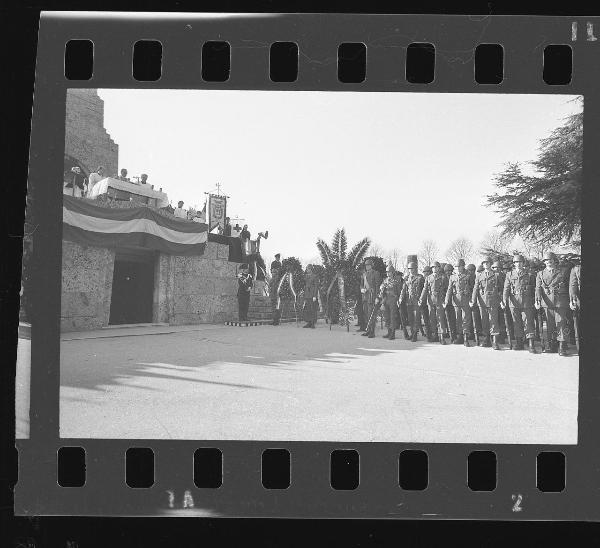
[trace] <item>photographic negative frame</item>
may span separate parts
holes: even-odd
[[[599,141],[598,46],[593,29],[600,26],[598,18],[425,16],[407,15],[252,15],[42,13],[39,35],[28,188],[34,200],[37,229],[34,239],[36,276],[32,283],[30,437],[18,440],[19,478],[15,493],[16,515],[191,515],[245,517],[324,517],[597,520],[598,477],[594,463],[599,449],[596,431],[598,370],[595,366],[595,257],[598,192],[593,185],[600,171],[598,155],[586,154]],[[584,345],[579,357],[578,435],[576,445],[463,444],[346,442],[116,439],[61,438],[59,434],[62,195],[46,181],[59,177],[63,168],[66,92],[74,87],[128,89],[293,90],[338,92],[564,94],[584,96],[584,162],[582,249],[588,250],[582,293],[586,296],[580,315]],[[291,457],[291,484],[286,490],[266,490],[261,481],[261,457],[266,449],[287,449]],[[501,44],[504,52],[504,77],[500,84],[480,84],[475,81],[474,50],[478,44]],[[543,49],[549,45],[568,45],[572,50],[573,67],[571,83],[550,86],[543,79]],[[273,82],[269,77],[269,46],[281,41],[298,44],[298,78],[291,82]],[[141,81],[132,75],[132,51],[139,40],[154,40],[163,45],[160,77]],[[399,485],[398,464],[402,451],[424,451],[428,458],[428,482],[425,490],[406,490]],[[86,80],[65,79],[65,45],[74,38],[93,41],[93,74]],[[62,447],[84,447],[86,476],[82,487],[62,487],[57,482],[57,454]],[[413,83],[406,79],[406,51],[414,43],[435,45],[435,77],[427,83]],[[222,455],[222,482],[219,487],[196,487],[193,477],[193,455],[200,448],[218,449]],[[224,81],[204,81],[201,68],[202,48],[209,41],[226,41],[231,49],[230,66]],[[129,448],[152,449],[154,478],[152,486],[136,488],[125,483],[125,455]],[[468,484],[469,455],[480,450],[495,453],[496,485],[492,491],[473,491]],[[539,453],[564,454],[566,485],[558,492],[543,492],[537,487]],[[332,451],[353,450],[359,454],[359,482],[355,489],[332,488]],[[366,71],[343,82],[338,78],[338,47],[345,43],[365,44]]]

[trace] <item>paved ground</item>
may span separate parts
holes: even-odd
[[[578,358],[464,347],[366,337],[322,325],[313,331],[292,325],[248,327],[204,326],[181,328],[129,328],[83,334],[64,334],[61,346],[61,437],[202,439],[372,441],[571,444],[577,442]]]

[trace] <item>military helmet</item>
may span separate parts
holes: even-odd
[[[463,267],[465,266],[465,262],[463,258],[459,259],[456,263],[457,268],[458,267],[463,266]]]
[[[500,261],[498,260],[497,260],[493,262],[492,267],[493,268],[502,268],[502,265]]]
[[[454,267],[449,263],[446,263],[444,266],[444,270],[453,270]]]
[[[424,267],[423,270],[424,273],[431,273],[432,271],[432,267],[428,265]]]
[[[441,264],[437,261],[435,261],[432,266],[432,267],[436,267],[441,268]]]
[[[369,265],[373,266],[373,264],[374,264],[372,259],[368,258],[367,260],[366,258],[365,265]]]
[[[555,253],[551,252],[548,252],[544,254],[543,262],[549,261],[557,261],[558,259]]]
[[[481,265],[479,265],[476,270],[478,272],[482,272],[484,269],[485,268]]]
[[[471,263],[467,265],[467,269],[470,270],[474,270],[472,271],[476,270],[476,268],[475,264]]]
[[[513,263],[516,262],[518,262],[525,263],[525,259],[523,255],[519,254],[515,254],[513,258]]]
[[[408,269],[417,269],[418,267],[417,263],[415,262],[410,262],[408,265]]]

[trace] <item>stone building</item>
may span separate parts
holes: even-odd
[[[63,239],[62,269],[61,331],[100,329],[112,325],[147,323],[167,323],[171,325],[218,323],[237,319],[237,283],[236,276],[239,265],[238,261],[230,261],[230,248],[225,237],[215,236],[221,241],[208,241],[203,255],[191,256],[179,256],[131,247],[114,248],[85,245]]]
[[[72,166],[79,166],[86,177],[100,165],[105,166],[105,174],[111,176],[117,174],[118,166],[118,146],[109,135],[104,126],[104,101],[99,97],[96,89],[83,89],[73,88],[67,90],[66,101],[65,140],[65,173],[69,172]]]

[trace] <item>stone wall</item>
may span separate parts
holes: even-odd
[[[86,330],[97,329],[108,325],[109,318],[115,253],[111,249],[88,246],[83,246],[73,242],[63,240],[62,261],[61,327],[61,331]]]
[[[100,164],[105,167],[105,175],[112,176],[118,173],[118,146],[111,138],[104,127],[104,102],[98,95],[96,89],[68,89],[66,99],[65,144],[65,155],[71,156],[80,162],[87,172],[94,171]]]
[[[228,262],[229,249],[227,245],[208,241],[204,255],[186,257],[161,254],[155,272],[154,322],[167,322],[174,325],[206,323],[219,323],[237,318],[238,309],[237,302],[237,263]]]

